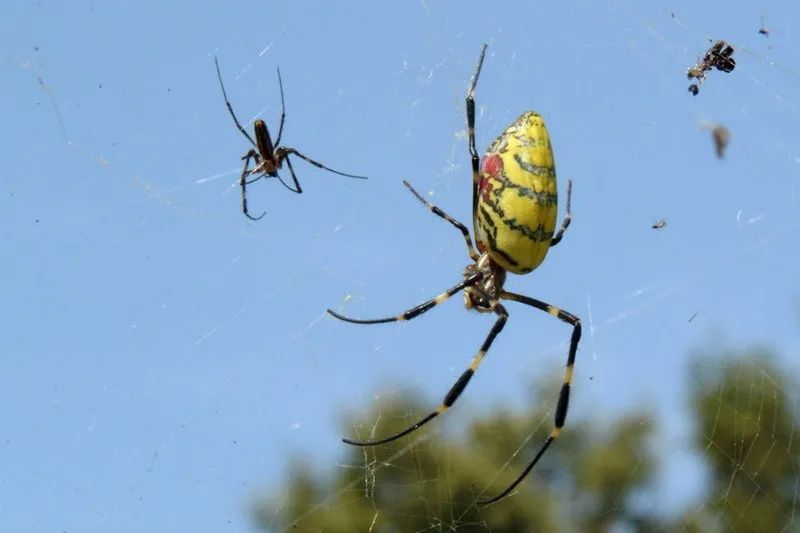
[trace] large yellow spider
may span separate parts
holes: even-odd
[[[554,159],[549,136],[542,117],[536,112],[525,112],[490,145],[481,163],[475,147],[475,112],[474,93],[486,51],[484,44],[468,90],[466,108],[473,181],[473,220],[477,250],[473,246],[469,231],[464,225],[424,199],[404,180],[405,186],[433,213],[449,222],[463,234],[472,261],[463,272],[464,280],[436,297],[394,317],[366,320],[349,318],[328,309],[329,314],[344,321],[362,324],[373,324],[409,320],[422,314],[463,290],[466,308],[485,313],[494,312],[498,318],[469,366],[450,389],[440,406],[413,425],[395,434],[378,440],[362,441],[343,439],[345,443],[358,446],[375,446],[393,441],[416,430],[451,407],[464,390],[496,337],[504,327],[509,314],[500,301],[512,300],[544,311],[573,326],[563,383],[556,407],[554,428],[530,463],[510,486],[497,496],[476,502],[480,504],[494,503],[507,495],[523,480],[560,433],[566,419],[576,351],[581,335],[581,321],[576,316],[537,299],[503,290],[506,273],[525,274],[533,271],[544,259],[549,249],[560,242],[571,221],[571,181],[568,182],[566,215],[558,232],[554,233],[557,215],[557,189]]]

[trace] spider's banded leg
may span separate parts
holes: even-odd
[[[254,217],[249,214],[246,193],[246,187],[248,183],[247,178],[252,172],[248,169],[251,158],[257,161],[259,156],[255,150],[250,149],[244,158],[244,166],[243,171],[240,177],[240,183],[242,198],[242,210],[245,215],[252,220],[256,221],[261,219],[266,213],[265,211],[257,217]]]
[[[286,114],[285,111],[285,106],[283,86],[279,68],[277,68],[277,71],[279,83],[281,98],[282,111],[280,121],[278,133],[276,141],[274,146],[280,146],[280,141],[284,124]]]
[[[255,147],[257,146],[252,138],[242,126],[239,122],[235,114],[231,104],[228,99],[224,86],[221,75],[217,57],[214,58],[218,77],[223,94],[226,105],[233,119],[235,124],[241,133],[248,139],[251,144]]]
[[[279,147],[276,151],[276,160],[281,161],[289,155],[295,155],[317,167],[342,176],[360,179],[368,179],[366,176],[354,175],[341,172],[326,166],[312,159],[293,148]]]
[[[348,322],[360,324],[374,324],[410,320],[424,313],[434,307],[444,302],[453,295],[470,286],[474,285],[484,277],[479,271],[462,281],[445,292],[397,316],[379,319],[363,320],[349,318],[339,314],[330,309],[326,309],[328,313],[338,319]]]
[[[257,174],[254,178],[246,180],[246,185],[250,185],[255,182],[265,178],[268,175],[261,173],[263,174]],[[249,173],[251,175],[253,174],[254,170],[250,170]],[[256,160],[256,167],[258,166],[258,162]]]
[[[494,310],[498,317],[478,352],[473,358],[468,368],[462,374],[447,393],[441,405],[428,415],[409,427],[397,433],[382,439],[371,441],[356,441],[349,439],[342,439],[344,443],[363,447],[381,445],[398,439],[418,429],[434,418],[448,410],[456,401],[465,389],[485,356],[495,338],[503,328],[508,317],[508,313],[502,305],[498,304]]]
[[[492,498],[476,502],[481,505],[493,503],[507,496],[526,476],[532,470],[544,453],[559,435],[564,424],[567,414],[573,370],[577,348],[581,335],[581,320],[570,313],[557,308],[539,300],[518,294],[503,291],[500,295],[500,299],[516,301],[539,309],[573,326],[573,331],[571,337],[565,373],[555,412],[554,428],[534,458],[518,477],[500,494]]]
[[[572,181],[570,178],[567,185],[566,206],[566,213],[559,230],[552,239],[550,246],[552,247],[558,244],[562,239],[565,232],[569,226],[572,220],[571,209]]]
[[[261,164],[262,159],[257,151],[250,149],[248,153],[241,157],[241,160],[245,161],[245,168],[249,167],[247,160],[248,158],[252,158],[254,167],[252,169],[248,169],[245,175],[245,184],[249,185],[265,177],[265,173],[258,173],[257,169]],[[248,177],[255,174],[255,177],[251,179]]]
[[[478,189],[480,178],[479,169],[480,159],[475,146],[475,110],[474,93],[486,52],[487,44],[484,44],[481,50],[477,65],[471,81],[466,99],[466,110],[469,141],[468,143],[471,160],[473,187],[473,221],[477,215],[478,193]]]
[[[294,171],[291,163],[289,159],[285,158],[286,163],[295,186],[295,189],[286,184],[279,175],[278,178],[282,185],[289,190],[296,193],[300,194],[303,192],[299,182]]]
[[[463,235],[467,245],[469,254],[472,260],[477,261],[480,257],[474,248],[468,228],[462,223],[451,217],[437,206],[430,203],[423,198],[411,185],[408,181],[404,180],[403,183],[419,201],[423,203],[426,207],[436,215],[448,221],[460,231]]]

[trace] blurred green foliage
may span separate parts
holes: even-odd
[[[284,491],[259,500],[253,510],[260,530],[325,532],[490,531],[497,533],[535,531],[603,532],[608,531],[710,531],[761,532],[800,531],[800,520],[793,522],[800,491],[797,412],[787,394],[793,385],[765,351],[734,358],[724,355],[698,357],[690,372],[690,400],[675,408],[689,408],[696,428],[695,448],[709,473],[706,497],[678,516],[667,516],[659,507],[653,481],[659,465],[654,449],[656,420],[650,412],[629,413],[612,420],[580,419],[572,411],[565,431],[538,466],[509,498],[485,507],[475,506],[475,499],[494,495],[507,486],[523,469],[551,430],[552,414],[541,406],[552,406],[555,391],[543,389],[528,412],[494,413],[475,419],[462,437],[449,436],[429,426],[395,443],[369,448],[344,447],[347,456],[335,470],[314,472],[302,463],[294,463]],[[345,429],[362,431],[358,438],[368,438],[377,420],[376,435],[390,434],[410,425],[435,404],[410,397],[381,402],[360,423],[349,419]]]
[[[687,516],[684,523],[691,531],[762,532],[800,531],[800,518],[794,519],[800,499],[800,479],[797,396],[788,396],[796,390],[795,384],[786,371],[778,367],[768,350],[754,350],[743,355],[715,357],[700,356],[692,369],[691,392],[691,406],[696,418],[695,444],[710,471],[710,484],[707,499]]]

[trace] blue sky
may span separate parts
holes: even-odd
[[[332,469],[342,457],[342,410],[366,411],[379,397],[418,389],[437,402],[472,357],[492,319],[465,311],[457,298],[412,323],[362,327],[325,318],[326,307],[360,317],[381,317],[403,310],[456,283],[467,260],[459,234],[424,210],[400,183],[406,178],[445,210],[469,224],[471,197],[463,98],[481,45],[490,45],[477,93],[479,150],[525,110],[538,110],[549,123],[562,191],[567,177],[574,178],[573,226],[536,273],[509,277],[507,287],[569,309],[588,325],[578,356],[571,416],[601,420],[643,405],[655,410],[664,470],[683,474],[660,478],[653,506],[691,506],[702,476],[693,469],[685,390],[691,351],[767,344],[777,347],[788,370],[798,372],[800,297],[797,290],[800,165],[798,36],[788,24],[800,15],[792,2],[763,2],[736,8],[728,2],[639,4],[622,0],[548,7],[505,1],[502,9],[462,2],[377,3],[79,2],[5,2],[0,19],[3,135],[0,192],[2,371],[0,387],[0,522],[7,531],[249,531],[247,503],[260,494],[276,495],[292,456]],[[568,327],[509,303],[510,321],[454,412],[429,430],[457,429],[475,413],[525,404],[536,380],[552,376],[564,362]],[[260,116],[276,129],[281,102],[274,68],[281,67],[288,110],[283,142],[336,169],[370,176],[370,181],[350,180],[295,162],[305,194],[293,195],[274,180],[258,181],[249,190],[251,209],[268,213],[258,224],[242,217],[236,183],[247,144],[226,113],[214,68],[218,55],[229,97],[243,123]],[[718,37],[737,47],[734,73],[713,72],[694,99],[686,90],[685,69]],[[733,134],[727,157],[717,160],[705,123],[723,123]],[[757,34],[761,14],[771,31],[769,38]],[[660,232],[649,227],[661,217],[668,223]]]

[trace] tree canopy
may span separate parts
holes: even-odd
[[[299,459],[294,463],[284,489],[258,501],[253,510],[258,526],[267,532],[288,530],[337,532],[462,531],[518,532],[523,531],[791,531],[799,497],[797,411],[789,394],[792,384],[767,351],[762,350],[735,357],[724,354],[697,357],[690,373],[690,403],[675,408],[689,409],[696,429],[693,446],[708,472],[705,498],[679,516],[669,516],[656,505],[663,496],[655,493],[654,476],[660,472],[653,440],[657,437],[657,418],[649,411],[626,413],[609,420],[570,418],[568,429],[511,497],[484,507],[475,505],[475,500],[501,491],[525,466],[550,431],[552,414],[541,407],[552,404],[552,391],[543,390],[529,411],[499,413],[473,420],[464,436],[453,436],[427,429],[390,444],[367,448],[348,447],[339,468],[315,472]],[[378,419],[381,435],[405,428],[432,404],[412,396],[379,402],[360,422],[349,416],[348,428],[371,429]],[[680,479],[681,472],[667,473]]]

